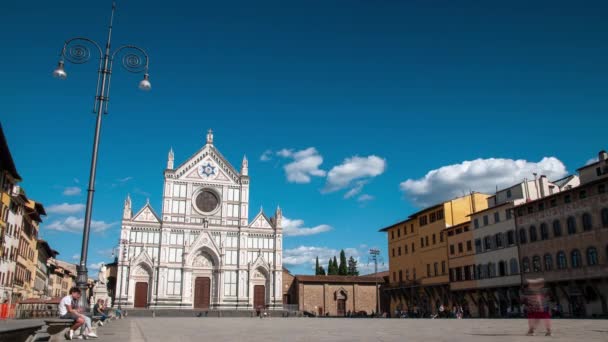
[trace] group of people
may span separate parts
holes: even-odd
[[[71,319],[75,322],[65,334],[66,340],[71,340],[74,338],[76,330],[80,328],[81,336],[86,339],[98,337],[92,327],[92,318],[85,314],[83,308],[78,304],[81,296],[81,289],[74,287],[69,290],[69,295],[63,297],[58,306],[59,317],[63,319]],[[108,312],[103,299],[99,299],[93,307],[93,317],[98,316],[100,321],[98,325],[103,326],[105,322],[109,317]],[[119,310],[115,310],[117,317],[122,318],[122,312]]]
[[[395,310],[395,318],[420,318],[429,317],[433,319],[436,318],[454,318],[461,319],[470,316],[468,312],[468,308],[464,307],[461,305],[454,305],[451,311],[443,305],[439,305],[437,314],[427,313],[419,310],[417,306],[415,306],[410,310]]]
[[[439,318],[453,318],[462,319],[464,316],[464,310],[462,306],[460,305],[456,306],[456,305],[453,306],[451,311],[449,310],[442,304],[443,305],[440,305],[438,309],[438,313],[435,314],[431,316],[432,319]]]

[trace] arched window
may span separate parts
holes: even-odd
[[[592,218],[590,214],[588,213],[584,213],[582,217],[583,227],[584,231],[588,231],[592,230]]]
[[[571,264],[572,268],[577,268],[581,267],[581,255],[579,250],[578,249],[574,249],[571,253]]]
[[[540,230],[541,240],[547,240],[549,237],[548,229],[547,224],[543,223],[540,226]]]
[[[608,208],[603,208],[601,212],[602,221],[602,225],[604,228],[608,228]]]
[[[529,234],[530,242],[534,242],[537,241],[537,231],[535,226],[531,226],[529,229]]]
[[[567,220],[567,226],[568,234],[571,235],[576,233],[576,221],[574,217],[573,216],[569,216]]]
[[[553,265],[552,256],[549,254],[545,254],[544,257],[544,265],[545,271],[550,271],[553,269]]]
[[[524,273],[526,273],[530,272],[530,261],[528,257],[526,257],[522,259],[522,268]]]
[[[560,221],[558,220],[554,220],[553,223],[553,231],[554,237],[560,237],[562,234]]]
[[[527,238],[525,229],[521,228],[519,231],[519,240],[521,244],[523,244],[527,243]]]
[[[510,261],[510,274],[518,274],[519,272],[518,268],[518,264],[517,259],[513,258]]]
[[[589,266],[593,266],[598,264],[598,256],[597,249],[594,247],[589,247],[587,250],[587,265]]]
[[[497,233],[495,236],[495,244],[496,248],[502,248],[503,246],[503,234],[501,233]]]
[[[515,231],[513,230],[509,230],[507,233],[507,241],[508,245],[512,245],[515,244]]]
[[[477,278],[480,279],[484,279],[484,276],[483,269],[482,265],[477,265]]]
[[[491,250],[492,248],[492,237],[488,236],[487,235],[484,239],[484,246],[485,250]]]
[[[561,251],[557,253],[557,268],[560,269],[566,269],[567,267],[567,261],[565,253],[562,251]]]
[[[533,271],[534,272],[541,272],[541,261],[540,256],[537,255],[533,257],[532,265]]]
[[[506,274],[507,270],[506,269],[506,262],[504,261],[500,261],[498,265],[499,265],[498,270],[498,275],[502,277],[507,275]]]
[[[493,263],[489,263],[488,265],[488,269],[489,277],[491,278],[496,277],[496,265]]]

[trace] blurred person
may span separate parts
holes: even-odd
[[[544,287],[544,278],[539,278],[537,279],[527,279],[527,288],[524,292],[524,300],[527,310],[528,324],[529,328],[527,334],[529,336],[533,336],[536,329],[541,320],[546,330],[545,336],[552,336],[551,327],[551,318],[548,306],[548,298],[546,290]]]

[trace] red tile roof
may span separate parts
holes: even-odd
[[[382,277],[374,276],[347,276],[325,275],[327,276],[319,275],[296,275],[295,277],[297,282],[330,283],[383,283],[384,281]]]

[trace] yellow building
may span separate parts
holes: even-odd
[[[38,239],[39,224],[42,222],[41,215],[46,215],[44,208],[41,204],[32,200],[28,200],[22,188],[20,198],[23,199],[23,215],[20,229],[19,230],[19,242],[15,272],[13,293],[21,300],[32,298],[34,294],[34,286],[36,277],[38,253],[37,245]]]
[[[12,157],[1,125],[0,126],[0,300],[4,302],[6,300],[10,301],[14,299],[12,290],[17,256],[16,251],[18,247],[19,239],[18,228],[20,221],[19,207],[13,199],[14,196],[18,197],[19,189],[17,185],[21,180]]]
[[[487,208],[487,199],[489,195],[478,193],[472,193],[465,196],[453,199],[424,209],[409,216],[408,219],[382,229],[381,232],[387,232],[388,243],[390,280],[387,289],[391,298],[391,310],[405,310],[418,312],[418,316],[436,313],[440,304],[449,305],[453,302],[450,295],[447,238],[447,228],[467,222],[471,213]]]
[[[54,297],[64,297],[69,293],[69,289],[76,284],[76,265],[55,259],[49,259],[48,264],[50,273],[49,278],[49,296]]]

